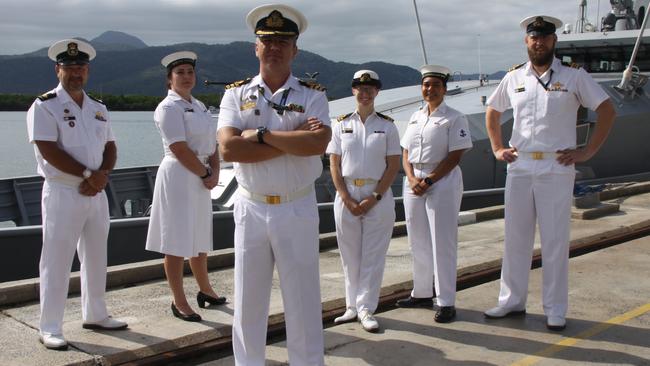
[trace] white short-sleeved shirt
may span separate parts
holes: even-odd
[[[577,111],[580,105],[594,110],[609,97],[604,90],[583,69],[566,66],[555,57],[551,66],[540,78],[541,82],[548,83],[548,92],[538,81],[530,61],[506,74],[497,88],[487,100],[487,104],[498,112],[502,112],[513,107],[514,125],[509,145],[523,152],[552,152],[576,147],[576,121]]]
[[[327,153],[341,156],[341,172],[344,177],[380,180],[386,168],[386,156],[401,155],[399,132],[393,121],[374,113],[368,116],[364,124],[357,111],[348,115],[333,125],[332,130],[332,138],[327,148]]]
[[[469,149],[473,146],[466,116],[442,102],[434,112],[429,115],[428,105],[413,113],[406,130],[401,140],[401,146],[408,151],[408,161],[413,164],[417,163],[428,164],[436,164],[446,158],[449,152],[464,149]]]
[[[48,141],[57,142],[58,146],[77,161],[93,171],[99,169],[103,161],[103,155],[106,143],[114,140],[107,108],[104,104],[91,98],[84,92],[84,97],[81,109],[65,90],[60,83],[56,88],[45,94],[33,103],[27,113],[27,124],[29,141],[33,143],[37,141]],[[75,176],[63,172],[53,166],[43,158],[36,145],[34,145],[37,164],[37,173],[45,178],[81,179]]]
[[[239,130],[254,129],[263,126],[270,130],[291,131],[307,121],[307,117],[316,117],[326,126],[330,126],[328,102],[325,92],[303,85],[297,78],[290,76],[282,87],[272,94],[260,76],[258,75],[252,79],[237,86],[228,88],[223,96],[220,108],[218,128],[231,127]],[[319,156],[300,156],[286,154],[266,161],[251,163],[234,163],[235,172],[238,183],[251,192],[268,195],[283,195],[302,189],[315,181],[322,174],[322,163]],[[292,110],[284,111],[281,116],[270,106],[266,99],[275,103],[289,106]],[[286,92],[286,100],[282,100]]]
[[[190,149],[197,155],[201,156],[212,155],[216,150],[216,134],[217,124],[203,103],[192,96],[191,103],[183,98],[174,91],[169,90],[168,95],[157,107],[154,113],[154,121],[161,135],[164,147],[165,155],[173,155],[168,145],[181,141],[185,141]]]

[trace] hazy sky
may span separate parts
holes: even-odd
[[[49,45],[55,41],[71,37],[93,38],[108,30],[122,31],[138,37],[151,46],[190,42],[221,44],[237,41],[253,41],[252,33],[246,27],[244,19],[251,8],[271,1],[233,0],[1,0],[0,25],[0,55],[27,53]],[[455,71],[469,73],[478,71],[478,46],[480,41],[482,71],[488,73],[505,69],[526,59],[523,34],[519,27],[520,20],[527,16],[543,13],[557,17],[574,25],[578,12],[578,0],[547,0],[534,2],[523,0],[417,0],[429,63],[443,64]],[[285,3],[301,10],[309,20],[309,28],[299,39],[299,47],[319,54],[331,60],[358,63],[370,61],[383,61],[418,68],[423,62],[412,0],[334,0],[308,1],[286,0]],[[596,23],[597,1],[591,1],[588,12],[590,22]],[[600,17],[609,10],[609,1],[603,0],[600,7]]]

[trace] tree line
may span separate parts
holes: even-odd
[[[110,111],[154,111],[156,107],[164,98],[163,96],[131,95],[110,95],[104,94],[100,96],[96,93],[89,92],[88,94],[103,101]],[[38,95],[20,94],[0,94],[0,111],[27,111]],[[218,107],[221,100],[221,94],[213,93],[215,94],[202,94],[194,95],[195,98],[201,101],[207,106],[213,106]]]

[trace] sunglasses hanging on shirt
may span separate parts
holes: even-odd
[[[277,115],[283,115],[284,111],[291,110],[289,106],[285,105],[286,103],[291,89],[285,89],[282,94],[280,104],[274,102],[266,98],[264,87],[258,87],[258,91],[260,95],[269,105],[273,109],[279,114]]]

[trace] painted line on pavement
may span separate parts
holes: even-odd
[[[650,303],[648,303],[630,311],[601,323],[597,324],[573,337],[566,338],[533,355],[528,356],[512,364],[511,366],[528,366],[533,365],[545,358],[547,358],[565,349],[565,348],[573,346],[582,340],[588,339],[610,328],[642,315],[650,311]]]

